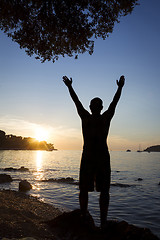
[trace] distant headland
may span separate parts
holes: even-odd
[[[160,145],[154,145],[156,146],[151,146],[146,148],[144,151],[149,152],[160,152]]]
[[[0,150],[45,150],[49,151],[56,150],[58,149],[55,149],[53,144],[52,143],[48,143],[45,141],[39,141],[34,138],[28,137],[17,136],[10,134],[11,135],[6,135],[6,133],[4,131],[0,130]]]

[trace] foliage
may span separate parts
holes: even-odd
[[[0,150],[48,150],[50,151],[55,149],[53,144],[52,143],[48,143],[45,141],[39,141],[34,138],[26,137],[24,138],[20,136],[16,136],[11,134],[12,135],[6,135],[5,132],[0,130]]]
[[[94,49],[94,43],[93,39],[100,37],[104,39],[111,33],[112,33],[115,22],[119,22],[119,18],[131,12],[139,0],[62,0],[0,0],[0,27],[3,31],[23,48],[24,48],[29,56],[35,55],[35,57],[43,62],[47,60],[52,60],[53,62],[58,59],[59,56],[74,56],[77,58],[78,54],[86,52],[86,51],[92,54]]]

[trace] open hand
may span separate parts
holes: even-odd
[[[72,84],[72,78],[69,79],[67,76],[63,76],[63,81],[67,87],[71,86]]]
[[[122,75],[119,80],[120,81],[116,80],[118,87],[123,87],[125,82],[125,77]]]

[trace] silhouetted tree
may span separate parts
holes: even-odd
[[[94,38],[101,37],[104,39],[111,33],[112,33],[115,22],[119,22],[119,18],[131,12],[139,0],[59,0],[14,0],[10,1],[6,0],[0,0],[0,27],[3,31],[23,48],[24,48],[29,56],[35,55],[35,57],[43,62],[47,60],[52,60],[53,62],[58,59],[59,56],[74,56],[77,58],[78,54],[86,52],[86,51],[92,54],[94,49]]]
[[[23,138],[22,136],[17,136],[10,134],[11,135],[6,135],[4,131],[0,130],[0,150],[50,150],[50,151],[55,149],[53,144],[52,143],[48,143],[45,141],[39,141],[34,138],[28,137]]]
[[[4,139],[5,137],[5,132],[1,130],[0,131],[0,139]]]

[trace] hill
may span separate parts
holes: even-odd
[[[160,152],[160,145],[154,145],[156,146],[151,146],[145,149],[144,151],[151,152]]]

